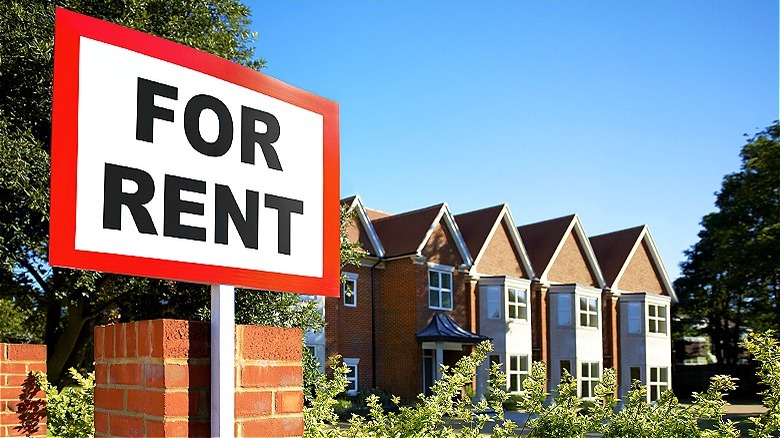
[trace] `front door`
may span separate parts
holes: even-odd
[[[437,367],[435,355],[435,350],[429,349],[423,349],[423,391],[426,396],[431,395],[431,387],[434,383],[436,378],[436,373]]]

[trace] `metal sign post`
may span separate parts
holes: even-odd
[[[212,437],[229,438],[234,437],[235,351],[235,286],[212,284],[211,289],[211,421],[211,433]]]

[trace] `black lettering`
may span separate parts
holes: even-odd
[[[278,210],[278,253],[283,254],[290,255],[291,225],[291,213],[303,214],[303,201],[267,194],[265,196],[265,207]]]
[[[228,215],[236,228],[246,248],[258,249],[258,239],[259,193],[251,190],[246,190],[246,218],[244,218],[229,187],[224,185],[215,184],[215,243],[228,244]]]
[[[154,105],[154,95],[176,100],[178,92],[176,87],[171,86],[139,77],[137,87],[137,109],[136,132],[136,139],[147,142],[153,142],[153,121],[155,118],[170,122],[174,122],[174,114],[173,110]]]
[[[227,107],[219,100],[212,96],[201,94],[195,96],[189,100],[185,108],[184,119],[185,134],[189,142],[194,149],[204,155],[212,157],[218,157],[223,155],[230,149],[233,137],[233,125],[231,115]],[[219,131],[217,139],[213,142],[209,142],[203,139],[200,130],[200,115],[204,109],[209,109],[217,115],[219,127]]]
[[[241,119],[241,161],[250,164],[255,164],[255,143],[259,144],[265,158],[268,168],[283,171],[277,154],[273,145],[279,138],[280,134],[280,126],[277,118],[272,114],[259,110],[242,106]],[[260,121],[265,124],[267,129],[265,133],[258,133],[255,129],[255,121]]]
[[[155,190],[154,181],[148,173],[138,169],[105,163],[104,186],[103,229],[121,230],[121,220],[122,204],[128,208],[139,232],[143,234],[157,234],[155,227],[148,210],[144,206],[153,198]],[[133,193],[127,193],[122,191],[122,183],[125,179],[136,182],[138,189]]]
[[[164,199],[164,226],[163,235],[166,236],[201,241],[206,241],[206,228],[185,225],[181,224],[181,214],[186,213],[203,216],[204,212],[204,205],[200,203],[182,200],[180,194],[181,191],[186,191],[203,194],[206,194],[206,182],[167,174],[165,176]]]

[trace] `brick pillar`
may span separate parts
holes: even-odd
[[[303,433],[303,413],[302,335],[301,330],[254,326],[236,326],[237,348],[236,367],[237,371],[235,407],[236,437],[300,437]]]
[[[0,437],[21,437],[27,434],[17,428],[20,424],[18,409],[22,387],[30,372],[46,372],[46,345],[10,344],[0,343]],[[42,416],[37,431],[30,431],[34,437],[46,437],[46,419]],[[38,391],[32,400],[33,404],[41,400],[45,400],[45,395],[42,391]]]
[[[604,367],[611,367],[616,371],[618,378],[618,382],[620,381],[619,362],[620,362],[619,351],[619,336],[620,326],[618,308],[619,292],[613,292],[609,290],[605,290],[602,294],[602,312],[604,321],[602,334],[603,340]]]
[[[532,317],[532,349],[534,361],[542,361],[547,365],[548,379],[551,366],[549,362],[549,331],[550,319],[548,297],[548,286],[542,285],[539,281],[533,280],[531,287]]]
[[[95,416],[96,436],[112,437],[153,436],[169,437],[190,436],[210,437],[210,328],[208,323],[173,320],[152,320],[125,324],[95,327],[96,386],[95,391]],[[301,436],[303,431],[302,397],[301,330],[243,326],[236,326],[236,391],[235,402],[236,436]]]

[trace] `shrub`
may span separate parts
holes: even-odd
[[[460,395],[463,387],[471,382],[479,365],[491,349],[490,343],[482,343],[470,355],[463,358],[452,369],[442,365],[442,379],[433,384],[431,397],[420,395],[417,405],[400,407],[397,413],[385,411],[375,395],[365,398],[370,411],[368,418],[353,416],[347,425],[339,426],[332,407],[336,404],[335,397],[346,388],[346,368],[336,360],[333,366],[335,379],[329,380],[322,376],[318,382],[315,401],[305,411],[305,437],[477,437],[487,424],[494,438],[519,436],[570,438],[584,437],[587,432],[601,433],[606,438],[723,438],[740,436],[735,423],[723,417],[727,404],[723,396],[737,387],[729,376],[714,376],[707,391],[694,394],[693,404],[682,406],[671,391],[666,391],[653,403],[647,403],[647,388],[634,381],[621,409],[616,409],[619,400],[615,396],[617,384],[616,373],[611,369],[605,369],[601,380],[594,390],[596,396],[592,402],[585,402],[576,396],[577,380],[566,374],[554,392],[552,400],[547,392],[546,369],[543,362],[534,363],[529,375],[523,382],[523,394],[511,398],[504,390],[506,379],[497,363],[491,367],[488,392],[484,401],[476,403]],[[743,343],[760,365],[758,375],[767,388],[762,394],[767,413],[748,419],[755,426],[748,432],[754,438],[771,438],[780,430],[780,348],[771,331],[760,335],[751,334]],[[520,428],[520,435],[515,434],[516,425],[504,417],[503,407],[515,401],[519,410],[531,414]],[[464,426],[458,431],[452,427],[454,421]],[[701,420],[710,420],[704,429]]]
[[[56,386],[50,384],[44,373],[31,373],[23,388],[22,401],[19,406],[21,423],[20,428],[29,436],[37,430],[38,424],[43,418],[47,417],[47,429],[51,435],[63,437],[94,437],[94,372],[83,376],[76,369],[70,368],[69,373],[76,385],[66,387],[59,391]],[[46,393],[45,407],[40,410],[40,403],[33,400],[35,393],[40,390]]]

